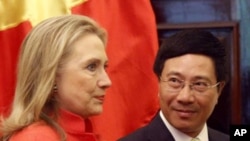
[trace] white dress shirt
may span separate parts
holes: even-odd
[[[161,118],[168,129],[172,135],[174,137],[175,141],[191,141],[192,139],[193,138],[180,131],[174,127],[167,121],[162,112],[161,110],[160,113],[159,112]],[[200,141],[209,141],[208,138],[208,136],[207,125],[205,124],[202,130],[198,135],[199,136],[195,137],[200,139]]]

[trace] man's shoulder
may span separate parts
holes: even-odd
[[[139,140],[137,141],[141,140],[145,140],[146,136],[144,135],[147,135],[148,125],[147,125],[143,127],[142,127],[138,129],[137,129],[131,133],[130,133],[127,135],[117,140],[120,141],[134,141]]]
[[[166,139],[170,140],[173,139],[173,138],[166,126],[164,124],[159,115],[156,115],[149,124],[145,126],[138,129],[124,137],[119,139],[118,141],[165,141]]]
[[[230,139],[229,135],[214,129],[210,128],[208,128],[209,140],[214,141],[229,141]]]

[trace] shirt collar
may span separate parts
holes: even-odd
[[[180,131],[174,127],[167,121],[162,112],[161,110],[160,113],[159,113],[161,118],[163,121],[165,125],[169,130],[170,132],[173,136],[175,140],[176,141],[189,141],[193,138],[189,136]],[[202,130],[197,137],[198,138],[203,141],[208,141],[208,136],[207,125],[205,124]]]
[[[85,119],[80,116],[70,112],[63,109],[60,109],[59,112],[59,123],[66,132],[77,133],[88,132],[92,132],[92,127],[91,123],[89,119]]]

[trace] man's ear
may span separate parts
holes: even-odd
[[[219,95],[221,95],[223,89],[226,83],[225,81],[221,81],[219,85],[218,90]]]

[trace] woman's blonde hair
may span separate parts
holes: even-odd
[[[65,140],[65,134],[61,128],[59,127],[54,118],[50,118],[52,113],[56,118],[57,112],[57,103],[53,94],[53,86],[54,88],[56,74],[58,70],[68,59],[72,51],[72,44],[81,37],[90,34],[96,34],[103,42],[106,46],[106,31],[98,25],[95,21],[85,16],[79,15],[63,15],[45,20],[32,29],[30,33],[27,35],[22,44],[18,66],[17,81],[14,100],[11,113],[7,118],[3,120],[1,124],[2,140],[8,140],[10,136],[19,130],[41,119],[45,121],[59,132],[63,140]]]

